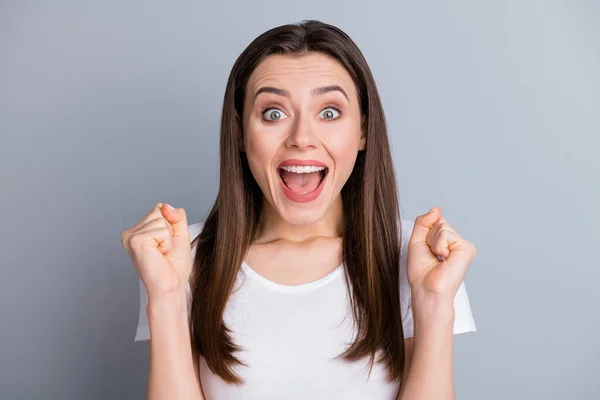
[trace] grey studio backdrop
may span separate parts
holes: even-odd
[[[358,43],[373,70],[388,119],[403,219],[413,219],[437,204],[461,235],[477,244],[479,252],[468,273],[466,283],[478,332],[455,336],[453,353],[457,400],[600,399],[599,290],[600,243],[598,135],[600,131],[600,7],[597,1],[475,1],[390,2],[305,1],[284,3],[268,1],[232,2],[172,1],[37,2],[4,0],[0,4],[0,222],[1,277],[0,282],[0,399],[143,399],[148,367],[147,344],[133,342],[139,307],[137,274],[119,240],[120,232],[138,221],[158,200],[186,208],[190,222],[202,221],[216,195],[218,176],[218,126],[225,83],[234,60],[255,36],[276,25],[314,18],[340,26]]]

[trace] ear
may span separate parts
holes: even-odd
[[[361,121],[361,136],[359,144],[359,151],[361,151],[365,149],[366,148],[366,144],[367,120],[365,116],[362,116]]]
[[[243,125],[240,117],[236,109],[235,113],[234,132],[234,133],[238,140],[238,148],[240,152],[245,152],[245,149],[243,139]]]

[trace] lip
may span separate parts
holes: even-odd
[[[318,198],[322,191],[329,175],[329,167],[322,162],[315,160],[310,160],[288,159],[281,163],[277,168],[277,175],[282,189],[287,198],[298,203],[305,203],[310,202]],[[326,168],[325,176],[315,190],[308,194],[304,194],[295,193],[286,186],[278,169],[285,166],[320,166]]]
[[[321,166],[326,168],[329,169],[329,167],[324,163],[317,160],[308,160],[292,159],[288,159],[279,164],[278,169],[285,166]]]

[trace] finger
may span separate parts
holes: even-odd
[[[160,209],[164,203],[159,202],[145,215],[133,226],[128,229],[121,234],[121,240],[125,246],[125,244],[137,230],[151,220],[161,216]]]
[[[413,231],[411,237],[409,241],[409,247],[413,244],[418,242],[422,242],[427,243],[427,238],[430,231],[441,216],[441,210],[439,207],[435,207],[426,214],[418,216],[415,220]]]
[[[465,240],[460,240],[457,242],[452,244],[450,254],[446,262],[441,264],[440,268],[450,281],[455,282],[459,285],[464,279],[470,264],[475,256],[476,252],[475,246],[471,243]]]
[[[190,244],[190,236],[186,213],[183,208],[175,208],[167,204],[161,209],[164,216],[173,228],[173,233],[172,237],[173,241],[173,245],[176,249],[180,249],[181,251],[185,251],[189,250]],[[182,253],[180,254],[173,254],[173,257],[180,259],[187,253]]]
[[[154,228],[144,232],[138,232],[133,235],[130,240],[131,249],[140,249],[147,246],[158,248],[159,251],[164,254],[171,250],[172,246],[171,234],[168,228],[162,227],[158,228]]]
[[[448,257],[449,253],[449,248],[440,248],[440,243],[443,242],[443,236],[445,231],[457,238],[461,239],[460,235],[456,231],[444,218],[440,218],[429,233],[427,243],[433,251],[435,246],[436,250],[434,253],[443,257],[444,259]]]
[[[136,231],[135,233],[143,233],[155,228],[168,228],[172,237],[173,231],[173,229],[170,223],[162,216],[159,217],[154,219],[148,222]]]
[[[443,225],[436,223],[432,228],[428,234],[426,242],[430,249],[434,254],[439,255],[439,253],[438,253],[433,250],[436,245],[437,245],[439,238],[439,234],[441,230],[442,228],[443,230]]]
[[[442,218],[440,218],[432,227],[428,233],[427,237],[426,242],[428,246],[432,247],[436,241],[439,233],[441,229],[443,229],[444,225],[442,222]]]
[[[436,238],[431,248],[433,253],[446,259],[450,256],[451,249],[454,244],[458,242],[462,239],[458,233],[450,228],[449,229],[447,223],[438,233]]]
[[[152,220],[162,216],[160,210],[164,203],[158,202],[132,229],[135,231],[148,222]]]

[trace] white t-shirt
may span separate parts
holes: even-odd
[[[344,351],[354,338],[347,286],[342,265],[319,280],[295,286],[282,285],[269,280],[252,270],[246,263],[242,263],[233,293],[228,301],[224,314],[224,322],[232,332],[233,342],[244,349],[235,355],[248,365],[233,367],[246,383],[242,386],[230,385],[209,370],[204,358],[200,356],[200,374],[203,390],[207,400],[245,399],[250,400],[281,399],[297,400],[342,399],[396,399],[400,384],[387,382],[385,368],[376,362],[368,379],[368,360],[350,362],[335,358]],[[406,249],[415,221],[402,220],[403,256],[400,263],[400,299],[404,338],[414,336],[410,286],[407,279],[406,262]],[[476,330],[465,286],[463,281],[454,300],[455,311],[454,334]],[[140,307],[136,341],[149,339],[150,335],[146,309],[148,301],[146,291],[140,279]],[[188,226],[192,240],[200,233],[202,222]]]

